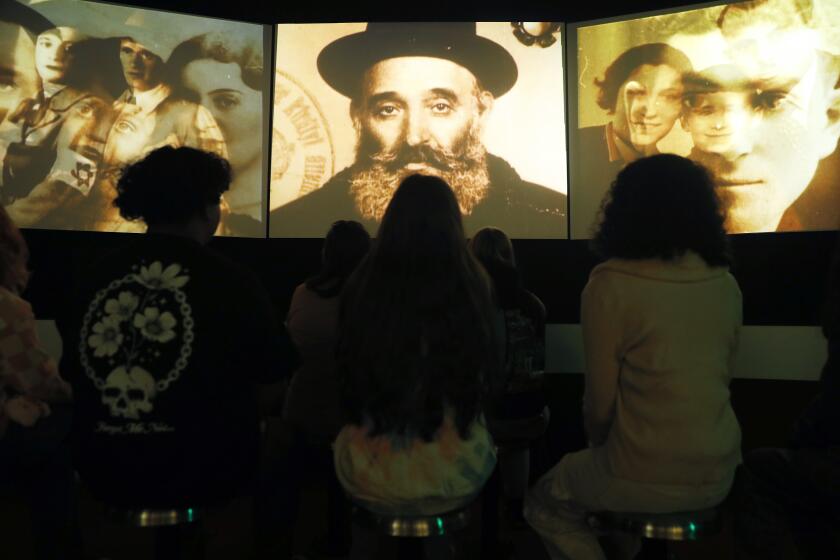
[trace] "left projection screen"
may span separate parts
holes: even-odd
[[[500,227],[512,238],[566,238],[566,166],[562,44],[559,22],[395,22],[391,23],[289,24],[278,25],[274,96],[270,228],[271,237],[322,237],[335,220],[358,220],[374,235],[385,209],[400,180],[412,173],[439,175],[451,185],[461,207],[467,236],[484,226]]]
[[[270,53],[271,29],[259,25],[73,0],[22,1],[0,0],[0,161],[0,201],[20,227],[85,231],[140,232],[146,228],[142,223],[124,221],[112,204],[121,167],[164,145],[187,146],[216,152],[230,161],[234,181],[224,197],[219,235],[264,238],[267,205],[268,95],[270,76],[263,67],[264,53]]]

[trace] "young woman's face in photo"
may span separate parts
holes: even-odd
[[[185,86],[200,96],[202,104],[211,111],[221,130],[227,146],[230,162],[234,171],[248,166],[260,161],[262,150],[262,95],[260,91],[252,89],[242,81],[241,69],[237,63],[223,63],[210,59],[203,59],[190,62],[183,70],[182,77]]]
[[[43,81],[47,83],[63,84],[72,66],[74,57],[73,50],[74,45],[85,38],[80,32],[72,28],[60,27],[44,32],[37,37],[35,48],[35,63],[37,72]]]

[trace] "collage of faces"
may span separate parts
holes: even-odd
[[[626,163],[654,153],[677,153],[704,164],[711,172],[728,212],[727,228],[731,233],[836,229],[840,224],[840,154],[836,153],[840,129],[840,60],[833,22],[840,22],[840,11],[828,0],[755,0],[615,22],[567,26],[569,45],[565,53],[557,22],[429,22],[279,25],[275,31],[266,26],[76,0],[0,0],[0,202],[22,228],[139,233],[144,227],[122,218],[112,204],[122,168],[161,145],[190,146],[214,152],[230,160],[233,182],[223,198],[223,217],[218,235],[246,237],[320,237],[336,219],[355,219],[373,234],[398,183],[413,172],[442,176],[455,192],[468,233],[492,224],[515,238],[588,238],[613,179]],[[563,96],[564,61],[577,85],[568,105]],[[276,48],[276,69],[263,64]]]
[[[112,204],[121,167],[164,145],[187,146],[215,152],[229,160],[234,180],[224,196],[223,219],[218,234],[251,237],[264,237],[264,109],[263,26],[85,2],[51,0],[29,3],[3,0],[0,15],[0,125],[0,201],[20,227],[113,232],[141,231],[146,228],[122,218]]]
[[[709,169],[727,210],[727,231],[734,233],[836,229],[840,224],[840,191],[835,184],[840,175],[840,155],[836,154],[840,127],[840,58],[829,2],[790,0],[765,0],[739,3],[578,29],[579,102],[577,141],[572,148],[571,168],[572,184],[572,237],[587,237],[598,216],[600,202],[614,176],[627,162],[660,152],[675,153],[701,163]],[[591,46],[605,36],[610,38],[595,54]]]

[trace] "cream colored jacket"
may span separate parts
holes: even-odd
[[[681,485],[702,485],[731,480],[740,458],[740,427],[730,404],[729,384],[742,318],[741,292],[734,278],[725,268],[711,268],[697,255],[690,252],[672,261],[612,259],[594,268],[582,294],[581,317],[586,362],[584,416],[590,442],[604,453],[613,476],[641,482]]]

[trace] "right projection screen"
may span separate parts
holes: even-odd
[[[731,233],[826,230],[840,227],[840,158],[837,148],[840,131],[840,32],[840,4],[834,0],[765,0],[730,4],[599,24],[583,24],[569,29],[570,135],[570,227],[572,239],[590,238],[598,221],[601,202],[620,169],[634,159],[657,153],[676,153],[704,164],[711,171],[727,211],[727,229]]]

